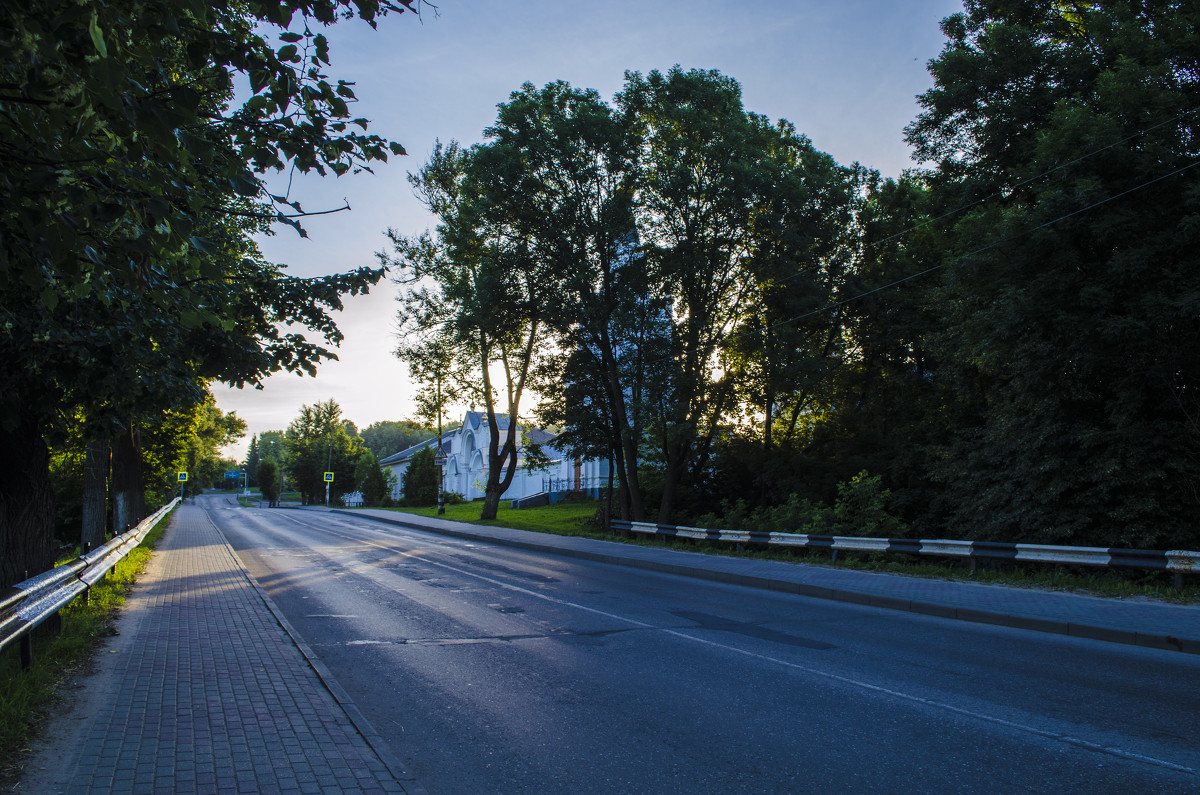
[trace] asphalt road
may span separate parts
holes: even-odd
[[[210,499],[210,514],[250,571],[408,769],[432,793],[731,792],[825,792],[879,790],[894,792],[1200,792],[1200,657],[812,599],[486,545],[374,523],[348,514],[238,508]]]

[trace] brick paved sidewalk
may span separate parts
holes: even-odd
[[[510,528],[476,525],[385,510],[355,509],[348,513],[382,522],[532,550],[712,580],[969,621],[1200,654],[1200,606],[1107,598],[1035,589],[938,580],[775,561],[730,557],[517,530]],[[317,506],[310,510],[336,510]]]
[[[170,527],[127,603],[117,626],[120,634],[101,655],[99,674],[86,680],[83,701],[68,719],[76,725],[60,731],[58,741],[39,753],[18,792],[229,793],[405,792],[403,787],[349,718],[272,612],[202,508],[187,504],[175,513]]]

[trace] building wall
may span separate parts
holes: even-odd
[[[443,471],[443,490],[460,494],[468,501],[483,498],[488,474],[486,460],[489,435],[485,421],[476,421],[477,414],[468,413],[459,429],[443,436],[443,444],[449,456]],[[516,499],[548,491],[572,491],[578,488],[590,492],[607,476],[608,461],[590,459],[577,462],[573,459],[556,460],[547,468],[529,473],[522,467],[523,459],[519,459],[513,482],[503,495],[502,499]],[[392,499],[399,499],[403,496],[401,485],[409,460],[388,465],[397,480]],[[557,454],[549,447],[545,451],[553,457]]]

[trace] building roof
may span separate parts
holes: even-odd
[[[432,446],[436,446],[438,440],[436,436],[431,438],[406,449],[391,455],[379,461],[380,466],[396,464],[405,462],[422,449]]]

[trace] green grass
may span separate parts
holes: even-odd
[[[55,619],[49,620],[33,632],[33,664],[27,669],[21,669],[18,643],[0,653],[0,761],[0,785],[6,788],[19,777],[19,755],[39,731],[56,699],[60,685],[70,676],[87,668],[102,639],[112,633],[112,624],[136,578],[143,570],[155,545],[164,533],[169,521],[169,514],[148,534],[141,544],[115,565],[107,577],[92,587],[86,604],[82,595],[58,613],[62,629],[55,629]]]
[[[593,501],[561,502],[554,505],[515,509],[508,507],[507,501],[502,501],[495,520],[479,520],[482,503],[474,502],[446,505],[444,519],[484,525],[498,526],[570,536],[587,536],[601,538],[613,538],[600,525],[592,526],[586,523],[603,507],[603,503]],[[386,510],[405,512],[437,518],[437,507],[422,508],[391,508]]]
[[[729,543],[699,542],[682,539],[665,544],[669,548],[709,554],[773,560],[799,564],[830,566],[927,578],[1083,593],[1110,598],[1148,598],[1177,603],[1200,603],[1200,575],[1185,576],[1184,590],[1175,590],[1172,575],[1162,572],[1105,570],[1049,564],[979,562],[977,571],[972,575],[968,561],[879,553],[839,553],[836,564],[831,563],[829,553],[800,553],[743,545],[742,550]],[[618,541],[646,546],[663,546],[661,542],[642,536],[622,538],[588,522],[604,505],[600,501],[567,502],[531,508],[511,509],[506,501],[501,503],[496,520],[479,520],[481,502],[446,505],[445,519],[476,524],[502,526],[531,531]],[[391,508],[396,511],[436,517],[436,508]]]

